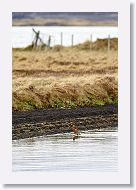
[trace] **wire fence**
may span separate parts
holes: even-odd
[[[104,42],[107,42],[107,51],[110,51],[112,49],[111,45],[111,41],[112,39],[109,33],[107,36],[107,37],[100,39],[102,38],[96,38],[95,36],[95,41],[93,39],[93,34],[90,34],[87,39],[87,37],[84,37],[84,40],[82,36],[82,39],[80,38],[81,34],[80,36],[73,34],[65,36],[63,32],[62,33],[61,31],[60,36],[47,35],[46,33],[46,37],[44,34],[41,34],[41,38],[43,39],[43,43],[49,48],[55,46],[67,46],[71,47],[88,42],[90,43],[90,48],[92,51],[94,47],[93,44],[94,43],[99,39],[100,40],[107,40]]]
[[[48,47],[52,47],[57,45],[62,46],[74,46],[80,44],[81,44],[87,41],[93,44],[99,39],[106,39],[107,49],[109,51],[111,50],[112,42],[112,38],[117,38],[117,29],[113,28],[113,32],[112,30],[108,31],[109,29],[106,32],[106,29],[98,30],[98,28],[94,29],[94,31],[90,30],[87,28],[83,29],[77,28],[72,29],[70,28],[66,28],[61,31],[59,27],[59,30],[55,30],[55,26],[54,28],[40,28],[36,29],[30,28],[19,30],[13,29],[16,31],[13,31],[13,47],[25,47],[33,43],[37,46],[44,44]],[[90,49],[93,49],[93,45],[90,45]]]

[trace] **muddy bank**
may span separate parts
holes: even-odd
[[[76,126],[81,130],[87,130],[91,129],[100,128],[114,127],[118,125],[118,106],[116,105],[106,105],[102,106],[95,106],[78,108],[70,109],[52,109],[38,110],[23,112],[13,112],[12,133],[12,139],[14,140],[24,138],[28,138],[38,136],[67,132],[71,132],[71,128],[73,124],[74,125]]]

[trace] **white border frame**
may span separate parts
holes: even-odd
[[[73,1],[71,5],[69,1],[59,0],[52,0],[48,1],[42,0],[35,1],[31,0],[22,0],[24,1],[15,0],[11,1],[7,0],[1,0],[0,5],[0,76],[0,117],[1,115],[0,144],[1,151],[0,160],[0,179],[2,183],[7,184],[130,184],[130,43],[130,12],[129,1],[117,0],[112,1],[106,0],[102,0],[102,2],[99,0],[87,0],[85,1],[81,0]],[[12,12],[25,12],[23,11],[30,12],[99,12],[118,12],[119,47],[118,58],[119,73],[118,77],[119,81],[119,114],[118,116],[119,120],[118,124],[119,132],[119,138],[118,142],[119,146],[119,172],[47,172],[12,172],[12,102],[12,31],[11,33],[12,25]]]

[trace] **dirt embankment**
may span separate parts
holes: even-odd
[[[114,105],[105,105],[103,106],[96,106],[86,107],[71,109],[47,109],[43,110],[23,112],[13,112],[13,122],[12,135],[12,139],[15,140],[23,138],[28,138],[38,136],[53,134],[60,133],[71,132],[72,130],[71,129],[73,125],[77,127],[81,130],[97,129],[101,128],[114,127],[118,125],[118,107]]]

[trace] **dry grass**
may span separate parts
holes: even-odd
[[[38,51],[31,51],[13,50],[13,110],[25,110],[42,108],[55,107],[71,107],[91,105],[97,104],[98,105],[108,103],[117,103],[117,96],[118,92],[117,77],[118,65],[117,56],[117,50],[112,50],[108,53],[107,50],[92,51],[91,49],[82,49],[80,44],[80,46],[71,48],[55,47],[50,50]]]

